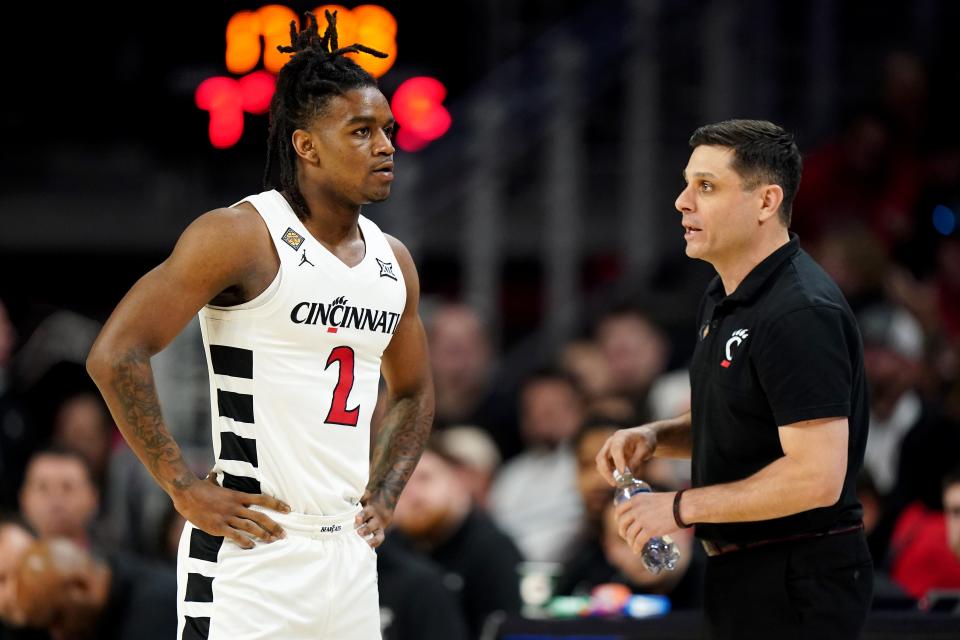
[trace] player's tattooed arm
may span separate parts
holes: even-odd
[[[204,483],[192,472],[163,420],[149,357],[165,349],[205,304],[222,292],[243,283],[250,273],[268,274],[276,267],[271,240],[263,232],[262,220],[253,208],[238,207],[211,211],[199,217],[185,230],[168,258],[137,281],[110,316],[87,357],[87,371],[98,386],[124,438],[161,487],[168,493],[177,511],[198,528],[211,535],[228,537],[243,548],[253,547],[253,538],[271,542],[283,536],[283,529],[254,504],[275,511],[289,512],[289,507],[273,496],[247,493],[221,487],[212,476]],[[223,242],[223,249],[212,253],[208,247]]]
[[[169,257],[138,280],[119,303],[104,325],[87,358],[87,371],[98,386],[120,430],[134,451],[163,489],[172,494],[198,483],[182,459],[180,450],[168,431],[162,417],[149,358],[165,348],[196,315],[201,308],[220,293],[242,282],[246,274],[270,268],[255,261],[253,256],[272,255],[272,242],[263,233],[262,220],[255,210],[229,208],[211,211],[199,217],[184,231]],[[225,244],[222,251],[211,252],[209,248],[213,242]],[[266,243],[266,254],[260,243]]]
[[[118,426],[123,430],[129,443],[162,487],[168,490],[183,490],[198,480],[184,461],[179,447],[170,434],[163,420],[149,357],[143,348],[132,348],[113,362],[109,388],[122,418]]]
[[[371,466],[370,480],[367,492],[371,499],[392,513],[403,489],[417,464],[429,437],[433,413],[432,393],[425,392],[412,396],[404,397],[391,401],[378,434]]]
[[[377,436],[372,457],[370,478],[365,497],[383,510],[388,520],[396,506],[398,498],[417,464],[429,437],[434,411],[434,393],[424,328],[418,314],[419,292],[419,280],[412,258],[404,246],[388,236],[404,278],[407,296],[405,308],[390,343],[382,358],[382,371],[389,390],[387,410]]]

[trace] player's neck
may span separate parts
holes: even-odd
[[[301,192],[308,208],[309,217],[302,221],[314,238],[326,245],[335,246],[358,239],[360,235],[358,220],[361,207],[332,197],[328,194],[301,188]]]

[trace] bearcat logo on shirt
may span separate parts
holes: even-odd
[[[725,346],[725,352],[726,358],[720,363],[722,367],[729,368],[733,359],[733,348],[738,347],[749,337],[749,329],[738,329],[732,333],[731,337],[727,342]]]
[[[300,324],[321,325],[326,326],[329,333],[336,333],[339,328],[363,330],[392,334],[395,330],[401,314],[393,312],[351,306],[345,296],[340,296],[328,304],[306,301],[298,303],[292,308],[290,316],[293,323]]]

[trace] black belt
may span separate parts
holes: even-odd
[[[757,547],[800,540],[830,536],[855,532],[865,529],[861,521],[856,525],[833,529],[823,532],[805,533],[788,536],[742,543],[728,543],[716,542],[702,539],[701,543],[708,556],[712,557]]]

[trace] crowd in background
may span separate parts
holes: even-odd
[[[595,586],[618,581],[637,593],[667,594],[675,609],[698,608],[705,555],[690,533],[677,534],[682,560],[678,570],[652,576],[617,534],[611,508],[612,491],[595,470],[594,456],[614,429],[678,415],[690,407],[688,372],[673,354],[690,350],[671,335],[695,342],[695,308],[688,309],[689,327],[663,326],[657,309],[626,305],[610,310],[515,386],[506,386],[496,338],[487,318],[459,302],[427,299],[424,306],[437,399],[434,435],[399,504],[387,543],[378,551],[385,638],[476,638],[498,613],[519,613],[532,599],[522,588],[531,571],[547,575],[555,595],[589,594]],[[875,607],[930,608],[938,590],[960,589],[960,145],[955,130],[932,130],[922,73],[908,56],[895,63],[881,102],[851,110],[840,135],[806,152],[804,176],[792,219],[802,244],[836,280],[859,318],[870,392],[870,434],[858,489],[877,573]],[[174,560],[183,521],[125,444],[82,364],[100,321],[57,309],[27,335],[13,325],[0,301],[0,508],[0,637],[46,637],[43,631],[15,631],[26,619],[42,627],[75,630],[79,637],[171,637],[175,603]],[[162,403],[172,430],[199,475],[210,467],[209,400],[197,327],[193,324],[155,363]],[[656,459],[633,472],[659,490],[676,490],[690,484],[688,463]]]

